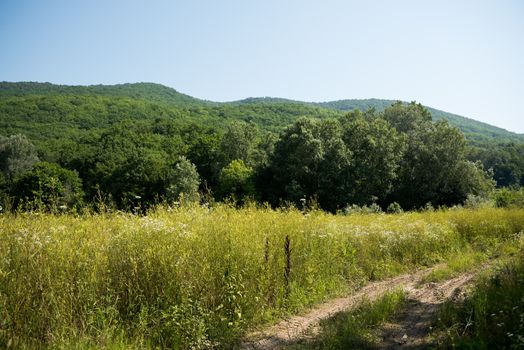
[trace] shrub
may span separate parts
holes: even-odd
[[[501,208],[524,208],[524,189],[521,188],[517,189],[502,188],[497,190],[493,192],[493,199],[496,207]]]
[[[66,209],[79,208],[82,203],[83,192],[81,180],[76,172],[63,168],[56,164],[44,162],[41,162],[36,164],[32,170],[25,173],[16,180],[12,191],[12,195],[15,199],[15,207],[23,206],[28,207],[36,207],[48,210],[62,210]]]
[[[402,213],[403,211],[403,210],[399,203],[395,202],[392,203],[388,205],[386,212],[387,210],[387,213],[391,213],[395,214]]]
[[[356,214],[367,214],[382,213],[382,210],[380,206],[375,203],[372,203],[374,204],[360,206],[356,204],[349,205],[345,208],[343,212],[347,215]]]

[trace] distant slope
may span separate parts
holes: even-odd
[[[181,93],[174,89],[160,84],[150,83],[131,83],[112,85],[97,85],[81,86],[59,85],[49,83],[27,82],[19,82],[15,83],[9,82],[0,82],[0,96],[50,95],[62,94],[83,95],[113,96],[147,100],[150,102],[158,102],[170,104],[192,105],[203,104],[212,104],[212,102],[198,99]]]
[[[470,140],[479,141],[487,141],[495,139],[501,142],[524,142],[524,134],[518,134],[489,124],[465,117],[426,106],[431,113],[434,120],[448,120],[450,124],[461,130]],[[344,111],[355,110],[365,110],[371,108],[382,111],[396,101],[391,100],[375,99],[348,99],[345,100],[317,103],[317,105],[327,108]]]
[[[158,124],[160,129],[167,126],[181,128],[193,124],[207,126],[222,132],[231,121],[240,120],[256,124],[263,130],[277,133],[300,117],[327,118],[340,116],[344,112],[303,104],[240,104],[210,103],[189,97],[190,100],[173,92],[152,98],[144,98],[145,93],[139,94],[144,84],[138,86],[84,87],[73,87],[44,84],[22,83],[23,84],[3,83],[0,87],[0,135],[5,136],[21,133],[26,135],[36,144],[40,146],[47,143],[66,138],[74,141],[89,133],[101,133],[116,124],[129,121],[141,126],[144,130]],[[151,94],[151,89],[146,89],[147,94]]]
[[[373,107],[378,111],[382,111],[394,102],[393,100],[377,99],[351,99],[318,103],[298,101],[288,99],[268,97],[256,98],[248,98],[244,100],[222,103],[203,100],[183,94],[172,88],[153,83],[133,83],[113,85],[70,86],[47,83],[27,82],[0,82],[0,101],[8,99],[12,105],[19,98],[38,97],[45,99],[46,95],[51,99],[63,96],[96,96],[106,98],[128,99],[129,100],[161,105],[164,115],[181,115],[190,114],[192,118],[203,118],[209,123],[219,123],[234,119],[240,119],[256,123],[266,130],[277,131],[291,123],[300,116],[315,116],[321,118],[338,115],[349,110],[366,110]],[[524,135],[511,132],[504,129],[468,118],[428,107],[434,120],[446,119],[452,125],[460,129],[470,141],[475,142],[495,141],[500,142],[524,142]],[[0,122],[4,127],[10,123],[5,118],[5,113]],[[69,121],[74,123],[74,113],[71,109]],[[143,113],[143,118],[153,117],[152,113]],[[104,100],[102,105],[110,105],[110,101]],[[124,118],[126,113],[120,113],[119,119]],[[35,115],[42,115],[37,107]],[[57,101],[50,101],[54,105]]]

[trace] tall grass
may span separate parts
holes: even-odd
[[[498,266],[495,270],[485,274],[476,284],[466,300],[462,303],[448,302],[441,307],[439,313],[439,319],[436,336],[440,341],[439,347],[452,349],[524,349],[524,236],[520,241],[520,252],[516,253],[514,257]]]
[[[143,217],[120,213],[107,214],[61,215],[27,213],[0,216],[0,348],[138,348],[167,347],[176,349],[231,348],[248,328],[298,310],[334,295],[342,294],[367,282],[436,263],[464,249],[490,251],[500,243],[511,239],[524,228],[524,210],[491,209],[385,215],[381,214],[337,216],[315,211],[305,214],[296,210],[274,210],[249,206],[240,210],[223,205],[211,208],[189,207],[174,209],[160,208]]]

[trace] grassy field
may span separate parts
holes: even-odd
[[[256,207],[236,209],[224,205],[211,208],[195,207],[172,209],[160,208],[143,217],[120,213],[84,215],[56,215],[36,213],[0,215],[0,348],[109,348],[114,349],[167,347],[177,349],[232,348],[250,327],[272,321],[330,297],[343,294],[365,283],[447,260],[467,251],[475,260],[498,252],[502,243],[506,246],[524,230],[524,210],[491,209],[443,211],[389,215],[379,214],[337,216],[318,211],[278,210]]]
[[[452,349],[524,349],[524,240],[520,239],[521,251],[515,256],[506,260],[482,276],[464,302],[460,303],[446,302],[440,310],[435,336],[439,341],[439,348]]]

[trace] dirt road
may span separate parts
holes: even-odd
[[[403,288],[407,293],[408,305],[395,322],[386,324],[381,331],[383,341],[381,345],[382,349],[398,349],[402,348],[413,349],[423,348],[428,345],[426,341],[428,329],[440,303],[449,298],[457,297],[468,283],[476,276],[476,272],[466,273],[445,282],[420,284],[421,279],[433,270],[429,268],[412,274],[408,274],[369,284],[348,297],[335,299],[320,305],[301,316],[294,316],[266,329],[250,334],[247,339],[241,345],[241,349],[263,350],[278,349],[290,344],[294,344],[315,333],[315,329],[321,320],[327,319],[340,312],[349,310],[365,298],[371,301],[382,295],[389,290]]]
[[[462,297],[466,286],[470,284],[478,273],[477,271],[463,274],[449,280],[437,283],[427,283],[418,287],[410,285],[407,289],[408,297],[407,304],[396,318],[394,322],[386,323],[381,330],[381,336],[384,341],[380,345],[380,349],[396,350],[397,349],[424,349],[431,345],[428,335],[431,325],[435,319],[440,304],[449,299],[454,300],[458,299]]]

